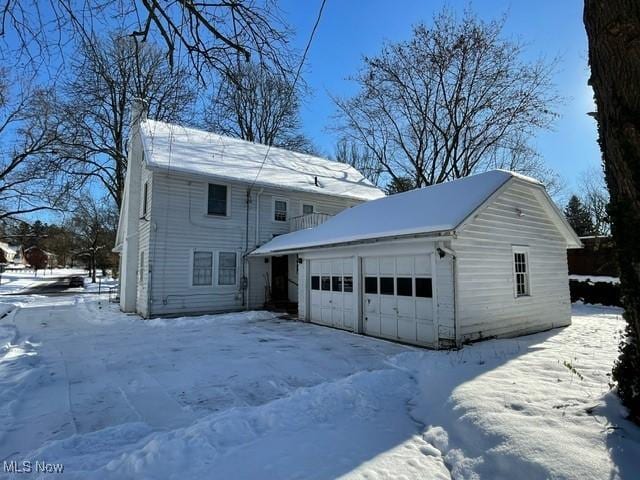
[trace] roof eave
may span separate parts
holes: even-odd
[[[276,256],[286,255],[315,250],[319,250],[329,248],[335,248],[386,242],[397,240],[402,240],[418,238],[427,239],[431,238],[436,239],[453,236],[456,234],[455,230],[443,230],[441,231],[398,235],[379,237],[332,243],[295,248],[288,248],[280,250],[274,250],[266,252],[253,252],[248,255],[253,257]]]

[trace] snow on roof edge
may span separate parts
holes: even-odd
[[[348,164],[332,160],[315,155],[298,152],[275,146],[268,146],[263,144],[190,127],[150,119],[146,119],[141,122],[139,132],[144,153],[144,161],[150,169],[168,173],[175,172],[225,180],[240,183],[249,183],[265,187],[285,188],[289,190],[344,198],[363,201],[378,199],[386,196],[382,190],[365,177],[359,170]],[[355,187],[369,189],[372,194],[362,195],[338,192],[325,192],[288,185],[283,185],[277,182],[272,182],[259,179],[255,181],[236,177],[202,172],[188,167],[171,166],[168,168],[160,162],[154,159],[153,147],[148,145],[149,138],[154,136],[147,130],[152,128],[153,123],[163,125],[170,130],[182,128],[185,132],[190,131],[206,135],[226,141],[234,142],[238,144],[246,144],[258,147],[269,147],[269,153],[291,155],[303,162],[307,157],[328,164],[335,163],[345,167],[345,171],[349,170],[361,177],[364,183],[360,184],[353,183]]]

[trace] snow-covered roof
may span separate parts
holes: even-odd
[[[354,168],[346,164],[278,148],[270,147],[266,161],[261,168],[268,146],[199,130],[147,119],[140,126],[147,164],[152,169],[200,175],[231,181],[238,181],[252,183],[257,176],[256,186],[284,187],[289,189],[365,200],[381,198],[385,194],[367,180]]]
[[[516,178],[540,186],[537,180],[504,170],[494,170],[488,172],[367,202],[341,212],[315,228],[298,231],[276,237],[252,253],[256,255],[288,251],[353,242],[418,234],[433,234],[455,230],[509,180]],[[579,244],[576,236],[575,241]]]

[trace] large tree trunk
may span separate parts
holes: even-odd
[[[591,83],[595,93],[600,144],[603,154],[605,175],[611,198],[609,209],[612,223],[611,230],[617,249],[628,338],[621,346],[621,355],[614,368],[613,375],[618,384],[618,392],[635,422],[640,422],[640,79],[640,2],[636,0],[585,0],[584,20],[589,42],[589,58],[591,69]]]

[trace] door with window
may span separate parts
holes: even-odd
[[[354,317],[356,313],[353,288],[353,259],[348,258],[344,259],[314,260],[310,262],[311,277],[310,282],[310,318],[311,322],[349,330],[353,330],[355,323]]]
[[[436,340],[436,330],[433,297],[433,281],[430,255],[424,255],[363,257],[363,296],[364,332],[369,335],[420,344],[433,344]]]

